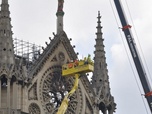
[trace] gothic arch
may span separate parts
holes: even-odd
[[[7,85],[8,78],[7,75],[4,74],[0,76],[1,84],[2,87]]]
[[[17,79],[14,75],[13,75],[11,79],[11,85],[18,80]]]
[[[105,114],[106,109],[107,111],[105,103],[101,102],[100,101],[99,108],[102,112],[104,114]]]
[[[8,72],[5,68],[1,69],[0,68],[1,72],[0,70],[0,76],[7,75],[5,76],[9,77],[7,76]]]

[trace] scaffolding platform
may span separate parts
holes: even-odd
[[[28,65],[27,64],[28,68],[30,63],[30,65],[36,60],[37,60],[41,53],[43,52],[42,47],[42,46],[37,45],[33,43],[27,42],[29,41],[25,41],[15,38],[13,39],[14,49],[14,53],[16,58],[24,59]]]

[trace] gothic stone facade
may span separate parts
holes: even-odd
[[[62,72],[62,65],[73,60],[77,59],[77,55],[71,45],[70,40],[67,36],[63,29],[63,17],[64,13],[62,7],[63,9],[63,0],[58,0],[59,3],[57,15],[57,34],[54,34],[54,38],[50,39],[50,43],[46,43],[47,47],[43,49],[43,51],[35,61],[30,61],[30,68],[28,67],[29,63],[25,58],[18,56],[14,54],[14,49],[12,37],[10,13],[9,8],[8,0],[2,0],[0,16],[0,86],[0,114],[56,114],[57,111],[64,97],[71,89],[73,85],[74,79],[71,77],[62,77],[61,70]],[[111,95],[110,90],[107,70],[106,66],[104,48],[101,29],[100,20],[100,15],[99,13],[98,18],[97,35],[95,57],[94,63],[95,69],[93,75],[92,84],[84,74],[80,74],[82,75],[79,82],[79,86],[77,90],[70,98],[69,105],[66,114],[99,114],[99,110],[104,114],[114,114],[116,104],[114,103],[114,99]]]

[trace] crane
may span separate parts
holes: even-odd
[[[149,83],[149,81],[147,77],[146,73],[144,69],[144,65],[143,67],[142,62],[140,58],[139,54],[137,50],[137,48],[135,44],[131,30],[131,25],[129,25],[125,16],[121,3],[119,0],[114,0],[115,5],[120,19],[122,26],[122,30],[124,33],[129,47],[134,63],[138,73],[139,77],[140,80],[145,94],[145,98],[146,98],[151,112],[152,114],[152,96],[151,87]]]
[[[68,104],[70,96],[72,96],[73,93],[77,90],[78,86],[79,78],[80,78],[80,74],[83,73],[93,72],[94,69],[93,62],[90,57],[90,55],[88,55],[88,58],[84,58],[84,60],[76,60],[73,62],[67,63],[69,64],[64,64],[62,67],[62,76],[65,77],[69,77],[74,76],[75,78],[74,86],[73,87],[69,93],[65,96],[58,110],[57,114],[64,114],[66,111],[68,107]]]

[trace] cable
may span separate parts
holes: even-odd
[[[126,47],[121,33],[119,29],[119,33],[122,39],[122,40],[125,50],[126,51],[129,62],[130,65],[135,79],[137,86],[139,90],[140,94],[142,94],[142,92],[140,88],[139,84],[135,75],[135,73],[133,69],[133,67],[131,63],[131,61],[127,52],[127,48]],[[117,26],[119,26],[117,19],[115,14],[114,9],[110,0],[109,0],[110,2],[111,7],[116,21]],[[148,114],[148,110],[144,101],[144,98],[142,96],[142,100],[144,104],[145,110],[146,108],[146,113]]]

